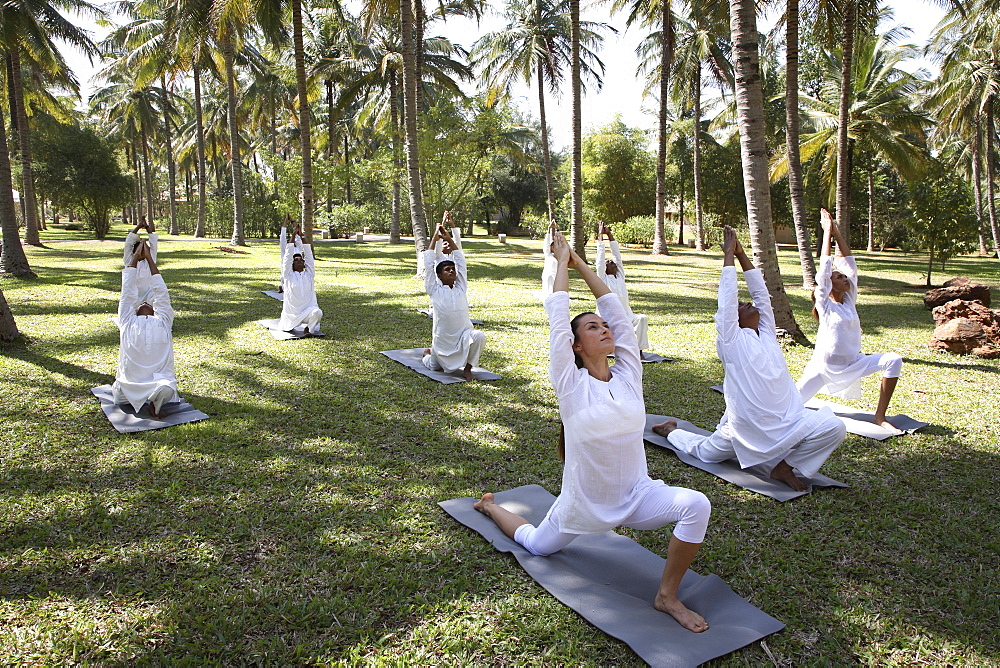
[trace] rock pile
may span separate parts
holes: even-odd
[[[943,287],[930,290],[925,293],[924,304],[926,308],[933,309],[953,300],[974,301],[982,303],[987,309],[991,304],[990,286],[974,282],[966,277],[956,277],[944,283]]]
[[[978,301],[970,301],[955,299],[934,308],[932,312],[936,326],[930,342],[930,348],[958,354],[970,354],[984,358],[1000,358],[1000,311],[993,311]]]

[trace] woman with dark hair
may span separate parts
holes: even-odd
[[[879,399],[874,416],[874,423],[893,432],[900,431],[886,419],[886,411],[900,374],[903,359],[897,353],[885,353],[866,355],[861,352],[861,327],[856,308],[857,296],[857,266],[848,244],[834,224],[829,212],[824,209],[821,213],[821,221],[824,232],[822,255],[817,280],[818,285],[813,294],[814,307],[813,315],[820,322],[815,349],[797,385],[804,402],[821,392],[849,399],[861,398],[860,378],[882,371]],[[832,237],[836,239],[842,257],[835,260],[831,254]]]
[[[620,526],[649,531],[676,522],[667,552],[666,563],[653,607],[674,617],[682,626],[696,633],[708,629],[707,621],[676,598],[678,586],[703,541],[711,510],[709,500],[700,492],[667,485],[648,476],[642,436],[645,424],[641,363],[635,333],[619,299],[571,248],[561,233],[553,233],[553,252],[558,264],[552,293],[544,300],[550,323],[550,379],[557,395],[565,436],[565,459],[561,493],[538,528],[497,504],[492,493],[486,493],[473,507],[490,517],[504,533],[536,555],[550,555],[568,545],[577,535],[602,533]],[[598,313],[583,313],[569,321],[568,268],[574,266],[597,299]],[[608,355],[615,354],[614,367],[608,365]]]

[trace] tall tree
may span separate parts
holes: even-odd
[[[13,194],[10,159],[7,143],[7,133],[2,108],[0,108],[0,233],[2,233],[0,259],[0,272],[11,274],[19,277],[34,278],[36,274],[31,270],[20,240]],[[0,318],[6,304],[0,303]],[[0,323],[0,332],[2,332],[2,323]]]
[[[747,202],[747,216],[755,265],[761,268],[771,298],[776,324],[798,339],[804,338],[791,310],[778,265],[772,219],[764,121],[764,109],[759,60],[758,34],[754,0],[730,0],[730,23],[735,69],[735,83],[745,198]]]
[[[549,144],[545,100],[545,88],[557,93],[571,59],[571,33],[568,0],[507,0],[505,12],[508,22],[506,29],[484,35],[476,43],[472,50],[473,66],[483,68],[483,78],[492,89],[506,92],[518,78],[528,85],[534,77],[537,86],[542,150],[547,192],[548,214],[551,221],[557,218]],[[595,53],[604,40],[599,31],[608,28],[605,24],[583,21],[580,30],[583,75],[600,90],[604,66]]]
[[[0,291],[0,341],[13,341],[19,334],[15,320],[1,289]]]
[[[23,56],[50,75],[59,76],[72,88],[75,83],[54,41],[59,40],[78,48],[91,57],[97,54],[97,49],[85,31],[64,16],[64,12],[98,18],[103,16],[103,12],[84,0],[22,0],[0,3],[0,47],[6,58],[12,104],[13,125],[17,131],[22,172],[21,196],[24,202],[25,224],[25,243],[39,245],[37,208],[32,167],[28,118],[25,106],[25,92],[22,71]]]

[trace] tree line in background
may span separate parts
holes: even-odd
[[[126,0],[115,5],[117,26],[98,44],[65,15],[111,21],[102,9],[83,0],[33,0],[0,6],[0,77],[5,95],[0,100],[0,270],[16,276],[32,276],[20,239],[35,246],[54,212],[75,212],[102,238],[114,216],[132,225],[144,216],[173,234],[227,236],[238,246],[248,237],[273,237],[286,213],[300,220],[309,239],[316,227],[340,234],[363,227],[389,234],[392,243],[411,233],[419,250],[426,246],[428,224],[450,208],[459,219],[489,221],[493,231],[538,232],[552,217],[569,228],[578,253],[598,219],[608,220],[626,237],[665,254],[674,233],[667,221],[690,221],[696,249],[706,248],[722,223],[745,220],[756,262],[764,271],[779,325],[798,335],[776,261],[774,227],[794,228],[806,288],[814,284],[813,243],[817,208],[835,208],[838,223],[855,245],[927,250],[932,264],[963,252],[995,253],[1000,244],[996,214],[999,0],[941,1],[948,11],[924,53],[941,67],[937,77],[902,69],[917,53],[885,4],[869,0],[825,0],[755,3],[748,0],[615,0],[612,11],[626,14],[628,26],[648,32],[639,48],[640,72],[659,113],[655,137],[615,121],[582,134],[580,97],[583,86],[600,87],[605,70],[599,55],[610,26],[580,20],[579,0],[505,0],[505,28],[479,37],[468,49],[433,33],[441,22],[456,16],[479,18],[492,8],[474,0],[364,2],[356,15],[334,0]],[[54,39],[74,45],[103,64],[97,90],[78,112],[79,84]],[[545,99],[556,93],[571,97],[573,138],[568,154],[551,152]],[[516,107],[509,92],[518,81],[535,89],[538,112]],[[770,35],[758,32],[757,11],[768,7],[781,15]],[[684,243],[685,225],[677,224],[677,242]],[[0,293],[0,321],[9,313]]]

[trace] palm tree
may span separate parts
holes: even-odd
[[[694,121],[691,125],[693,154],[693,170],[696,229],[696,250],[704,250],[702,206],[701,154],[702,132],[702,70],[707,67],[710,77],[718,87],[733,88],[728,29],[712,2],[696,2],[682,8],[674,17],[677,46],[674,51],[673,70],[670,76],[672,101],[684,111],[691,111]],[[683,214],[678,242],[683,244]],[[646,52],[651,53],[652,49],[647,47]]]
[[[571,57],[571,33],[568,0],[508,0],[505,12],[509,22],[504,30],[483,35],[475,44],[472,51],[473,67],[482,68],[482,77],[494,93],[506,92],[517,79],[529,84],[534,77],[537,84],[542,151],[547,194],[549,220],[556,220],[556,207],[549,147],[545,100],[546,85],[554,94],[558,89]],[[604,41],[598,30],[609,28],[606,24],[584,21],[580,27],[583,75],[600,89],[604,67],[595,52]]]
[[[581,74],[581,33],[579,0],[569,0],[570,7],[571,51],[570,67],[571,71],[572,129],[571,182],[571,246],[580,258],[586,259],[585,252],[586,236],[583,229],[582,168],[582,121],[581,98],[582,93]]]
[[[956,134],[971,137],[974,185],[979,202],[980,179],[979,168],[981,146],[981,132],[985,131],[986,139],[985,169],[987,210],[995,252],[1000,256],[1000,235],[996,211],[994,177],[995,171],[996,111],[1000,102],[1000,59],[997,55],[997,46],[1000,42],[1000,21],[995,13],[983,11],[989,7],[974,5],[966,11],[976,13],[978,20],[972,23],[961,9],[952,10],[942,21],[932,38],[928,51],[941,65],[941,72],[925,101],[925,106],[935,112],[940,122],[939,135],[945,137]]]
[[[3,294],[2,290],[0,290],[0,341],[11,341],[15,339],[19,333],[12,313]]]
[[[18,226],[13,195],[12,181],[6,130],[2,109],[0,109],[0,232],[2,236],[2,254],[0,254],[0,272],[6,273],[25,278],[35,278],[35,273],[31,270],[19,238]],[[9,312],[0,292],[0,319]],[[1,319],[0,322],[0,337],[3,337],[7,329]],[[16,336],[16,326],[14,332]]]
[[[854,152],[867,156],[869,192],[869,202],[873,202],[873,172],[878,159],[887,160],[905,179],[915,179],[921,174],[926,154],[925,128],[931,123],[926,112],[913,109],[912,104],[921,79],[900,69],[899,64],[914,56],[912,47],[892,47],[888,42],[895,37],[891,32],[888,36],[866,37],[856,42],[847,129],[849,140],[847,164],[850,168]],[[839,170],[839,100],[839,74],[842,67],[838,52],[827,53],[825,65],[826,80],[822,83],[818,98],[802,95],[800,98],[817,130],[802,137],[800,148],[803,161],[822,159],[821,177],[827,194],[828,206],[838,196],[835,166]],[[783,159],[773,169],[772,178],[779,178],[787,172],[787,160]],[[869,246],[874,247],[872,219],[869,215]]]
[[[73,88],[75,84],[53,38],[75,46],[91,57],[97,54],[97,49],[85,32],[65,17],[63,12],[85,15],[96,18],[104,15],[103,11],[84,0],[20,0],[0,4],[0,50],[5,52],[10,78],[8,82],[13,109],[14,125],[17,131],[22,170],[22,185],[21,194],[25,207],[25,243],[39,246],[37,207],[34,186],[28,119],[25,107],[25,91],[22,76],[22,55],[37,66],[39,70],[62,79]]]
[[[771,298],[776,324],[798,339],[804,338],[791,310],[779,270],[772,222],[764,121],[764,103],[760,79],[757,23],[754,0],[730,0],[731,26],[739,129],[745,194],[747,202],[747,214],[755,265],[761,268]]]

